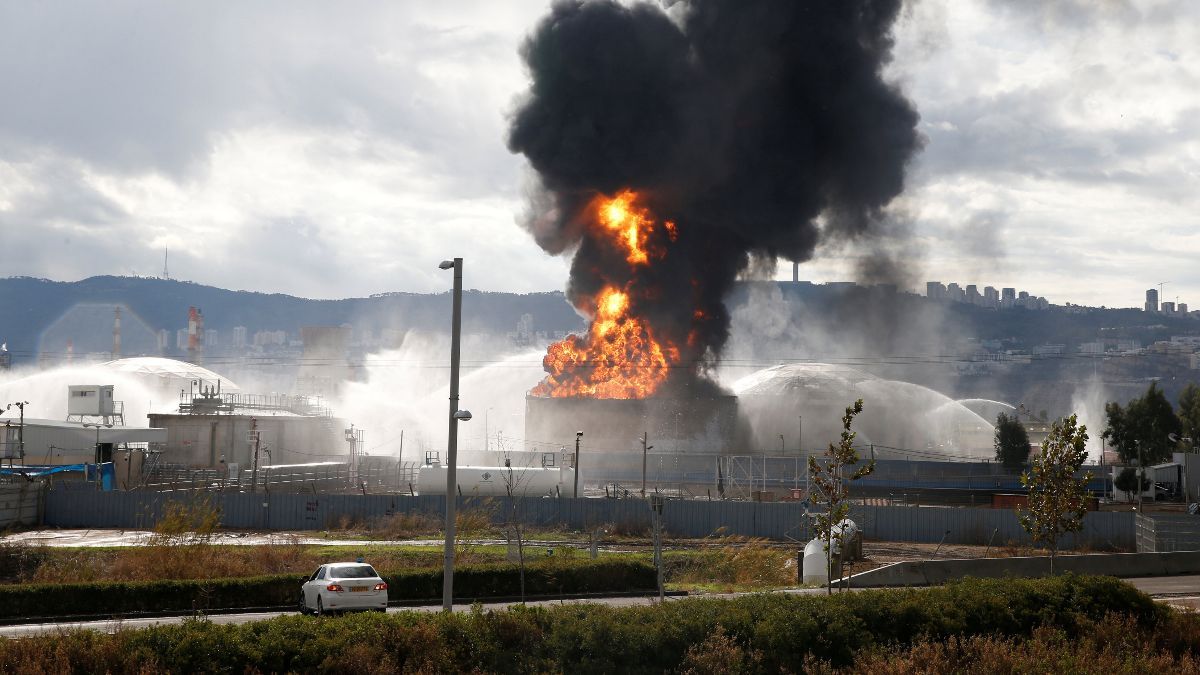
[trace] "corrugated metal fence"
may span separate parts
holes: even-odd
[[[1137,552],[1146,552],[1200,551],[1200,516],[1181,514],[1152,514],[1146,515],[1138,514],[1136,520]]]
[[[9,484],[0,484],[0,530],[10,527],[22,525],[33,525],[39,523],[43,498],[46,493],[45,486],[40,482],[32,483],[22,480]]]
[[[355,523],[363,524],[398,513],[442,514],[443,498],[432,496],[213,493],[207,496],[222,511],[222,525],[234,529],[319,530]],[[998,509],[886,506],[854,506],[851,515],[870,540],[999,545],[1029,542],[1013,511]],[[669,500],[663,509],[664,528],[670,535],[689,538],[731,535],[802,541],[810,537],[804,507],[796,503],[775,503]],[[54,490],[47,494],[44,524],[57,527],[150,528],[161,517],[166,501],[195,499],[157,493]],[[516,499],[520,521],[527,525],[559,526],[582,531],[610,525],[626,532],[647,532],[651,522],[647,503],[637,499]],[[1133,513],[1096,512],[1086,515],[1083,532],[1063,538],[1062,548],[1135,548],[1135,522]],[[511,507],[509,498],[459,498],[459,509],[484,511],[494,523],[506,521]]]

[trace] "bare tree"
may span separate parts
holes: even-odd
[[[521,602],[525,603],[525,564],[523,548],[523,534],[518,502],[516,497],[518,489],[524,477],[525,471],[516,472],[511,465],[511,460],[506,457],[504,469],[501,473],[509,503],[507,528],[511,536],[515,536],[517,544]]]

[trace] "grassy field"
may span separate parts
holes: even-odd
[[[0,549],[0,584],[57,583],[209,579],[285,574],[308,574],[320,564],[361,557],[385,573],[442,566],[442,548],[381,543],[358,546],[324,545],[293,543],[242,546],[194,543],[163,543],[132,547],[78,548],[3,544]],[[701,550],[668,551],[664,557],[664,579],[672,589],[721,591],[759,590],[796,584],[795,552],[751,540],[723,540]],[[473,545],[459,548],[457,562],[463,565],[505,562],[507,550],[505,546]],[[566,546],[525,548],[526,560],[531,563],[549,558],[572,559],[588,557],[586,551]],[[627,552],[599,554],[604,558],[617,557],[651,561],[650,552]]]

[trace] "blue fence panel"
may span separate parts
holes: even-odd
[[[437,496],[213,493],[207,496],[222,512],[222,526],[233,529],[311,531],[347,525],[361,526],[397,514],[422,514],[442,518],[445,499]],[[1013,511],[997,509],[897,506],[853,506],[851,515],[869,540],[990,545],[1026,544],[1030,541]],[[781,541],[806,541],[810,536],[810,521],[800,504],[680,500],[667,500],[663,513],[664,530],[669,536],[689,538],[720,536],[761,537]],[[46,495],[44,524],[57,527],[151,529],[162,517],[169,501],[192,502],[194,495],[145,492],[95,492],[79,490],[50,490]],[[648,503],[639,499],[514,498],[518,519],[527,526],[564,527],[581,532],[604,526],[631,533],[648,531],[652,521]],[[1082,532],[1062,537],[1062,548],[1135,548],[1135,522],[1133,513],[1097,512],[1086,515]],[[494,525],[509,521],[514,503],[507,498],[458,498],[458,508],[461,512],[483,511]]]

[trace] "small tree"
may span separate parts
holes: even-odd
[[[1125,467],[1117,476],[1113,482],[1114,487],[1124,492],[1128,495],[1138,490],[1139,471],[1131,467]],[[1141,480],[1143,490],[1149,487],[1151,481],[1143,476]]]
[[[844,528],[839,527],[849,514],[849,506],[846,502],[849,492],[848,481],[857,480],[873,472],[875,468],[874,460],[859,468],[847,477],[843,475],[846,467],[857,465],[861,459],[853,445],[856,433],[851,430],[853,418],[863,410],[863,400],[859,399],[850,407],[846,408],[842,421],[844,427],[838,444],[830,444],[824,455],[824,466],[814,457],[809,457],[808,469],[812,488],[810,498],[814,505],[820,503],[827,504],[826,512],[817,514],[815,518],[818,536],[824,543],[827,566],[827,594],[832,593],[833,543],[836,539],[840,551],[846,551],[846,544],[843,540]]]
[[[1141,461],[1145,466],[1168,460],[1176,446],[1169,437],[1181,433],[1181,424],[1170,403],[1156,383],[1152,383],[1145,394],[1130,401],[1124,408],[1115,402],[1108,403],[1105,408],[1107,424],[1102,435],[1115,447],[1124,462]]]
[[[997,460],[1001,462],[1004,467],[1010,469],[1019,469],[1025,465],[1028,460],[1030,449],[1028,434],[1016,415],[1010,417],[1002,411],[997,417],[995,431],[994,446]]]
[[[1052,575],[1059,537],[1064,533],[1077,532],[1082,528],[1082,522],[1087,510],[1087,483],[1092,479],[1090,473],[1078,478],[1077,474],[1087,457],[1086,442],[1088,437],[1085,426],[1078,424],[1075,414],[1055,422],[1049,435],[1042,443],[1040,456],[1034,458],[1028,471],[1022,474],[1021,482],[1029,491],[1028,511],[1019,515],[1020,524],[1031,536],[1034,542],[1048,544],[1051,550],[1050,569]]]
[[[1179,399],[1178,415],[1181,425],[1181,431],[1180,450],[1188,452],[1192,452],[1200,443],[1200,387],[1193,383],[1189,383],[1182,392]]]

